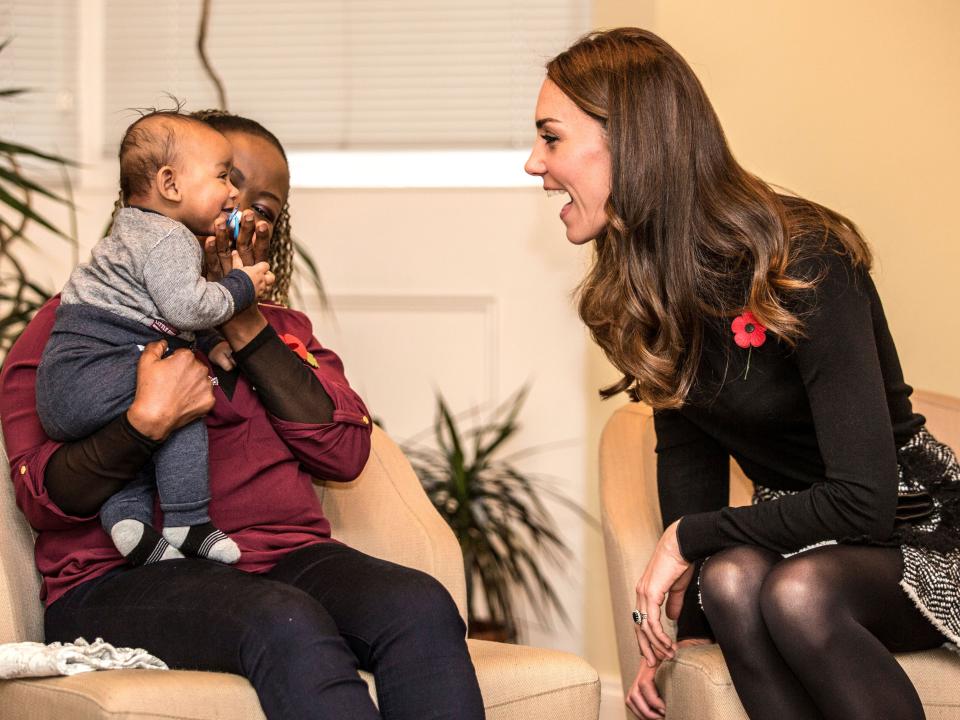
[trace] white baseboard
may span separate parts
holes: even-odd
[[[612,675],[601,675],[601,698],[599,720],[635,720],[632,714],[628,713],[624,702],[620,676]]]

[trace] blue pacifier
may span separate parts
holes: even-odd
[[[238,239],[240,231],[242,213],[239,207],[236,207],[229,216],[227,222],[227,229],[229,237],[234,241]]]

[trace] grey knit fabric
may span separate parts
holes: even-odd
[[[76,267],[62,291],[62,304],[86,304],[101,308],[170,334],[179,334],[186,339],[192,337],[191,331],[210,328],[222,323],[256,300],[253,284],[244,272],[234,270],[220,282],[207,282],[202,275],[203,255],[197,238],[181,223],[162,215],[133,208],[122,208],[115,217],[111,233],[96,244],[92,251],[90,261]]]

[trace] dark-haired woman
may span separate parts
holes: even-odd
[[[370,450],[368,414],[361,399],[351,390],[338,357],[318,344],[306,316],[277,304],[252,305],[219,328],[231,347],[236,367],[228,372],[183,349],[165,356],[162,342],[148,344],[139,361],[135,399],[126,414],[85,439],[62,445],[44,436],[35,409],[36,366],[51,329],[57,298],[42,308],[6,357],[0,381],[0,411],[19,506],[37,533],[35,558],[42,577],[47,641],[102,637],[115,645],[143,647],[176,668],[233,672],[251,680],[267,718],[297,720],[312,718],[483,718],[482,699],[465,641],[465,629],[452,598],[436,580],[420,572],[372,558],[332,540],[311,479],[349,480],[361,472]],[[127,565],[100,527],[97,512],[103,501],[137,476],[161,441],[175,428],[205,416],[210,444],[210,515],[241,546],[242,558],[234,567],[195,559]],[[281,144],[255,121],[215,112],[197,114],[227,137],[234,149],[233,180],[244,212],[237,247],[246,264],[268,258],[276,276],[273,300],[285,303],[293,261],[288,212],[289,172]],[[216,237],[205,239],[207,273],[213,280],[230,269],[230,244],[221,218]],[[377,681],[379,712],[357,670],[370,670]],[[305,361],[288,349],[288,344],[303,344]]]
[[[660,504],[666,529],[637,586],[636,634],[644,660],[626,700],[636,715],[659,718],[666,710],[653,681],[657,665],[677,648],[661,627],[661,605],[678,623],[679,644],[717,640],[750,718],[923,718],[919,697],[890,651],[920,650],[960,640],[960,469],[950,449],[933,440],[914,411],[877,293],[869,275],[871,254],[853,222],[808,200],[779,194],[735,163],[705,92],[685,61],[663,40],[644,30],[625,28],[588,35],[549,62],[535,112],[539,137],[525,167],[528,173],[542,177],[544,188],[570,194],[560,214],[571,243],[595,242],[595,263],[580,287],[580,315],[623,379],[601,393],[608,397],[623,391],[655,408]],[[756,486],[754,505],[735,509],[727,506],[729,457],[734,457]]]

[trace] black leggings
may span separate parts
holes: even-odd
[[[938,646],[947,639],[921,614],[901,588],[902,556],[898,549],[833,544],[784,559],[774,552],[751,546],[739,546],[719,553],[705,561],[700,580],[703,608],[711,624],[742,702],[751,720],[875,719],[918,720],[925,716],[915,689],[891,653],[922,650]]]
[[[452,599],[443,586],[429,575],[365,555],[342,545],[330,543],[309,546],[290,554],[264,576],[246,573],[218,563],[196,559],[171,560],[123,570],[90,581],[70,591],[47,609],[44,619],[47,642],[100,637],[115,645],[145,648],[174,668],[229,672],[247,677],[255,688],[266,717],[272,720],[340,719],[365,720],[382,717],[394,720],[450,719],[481,720],[484,714],[481,696],[464,638],[465,628]],[[370,670],[376,679],[379,713],[356,670]]]

